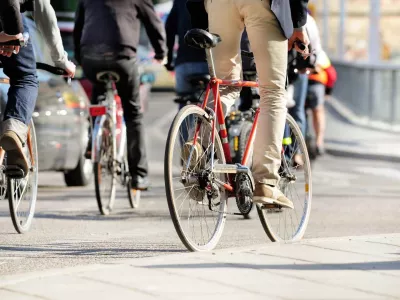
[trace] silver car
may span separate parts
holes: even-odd
[[[88,139],[90,122],[88,116],[88,108],[89,100],[79,81],[73,79],[70,86],[64,78],[42,71],[38,70],[39,90],[39,94],[33,116],[35,124],[38,143],[39,167],[39,171],[59,171],[64,173],[65,182],[67,186],[83,186],[88,184],[92,175],[92,166],[91,161],[84,158],[84,154]],[[52,64],[50,52],[41,34],[37,29],[33,21],[27,19],[29,26],[30,34],[34,49],[37,61]],[[7,94],[9,86],[5,84],[0,84],[0,100],[1,110],[3,113],[7,99]]]

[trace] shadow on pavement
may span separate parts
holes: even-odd
[[[151,265],[145,267],[152,269],[203,269],[230,268],[247,269],[270,270],[292,270],[299,271],[338,270],[361,270],[365,271],[382,270],[400,270],[400,261],[396,261],[376,262],[331,264],[283,264],[273,264],[269,265],[257,264],[231,263],[213,263],[191,264],[179,264]]]
[[[141,218],[149,218],[166,219],[170,219],[170,216],[168,212],[164,214],[157,212],[158,213],[153,213],[146,211],[136,212],[131,210],[126,212],[115,212],[108,216],[100,215],[97,211],[89,214],[75,214],[71,215],[59,213],[36,213],[35,216],[36,219],[49,219],[68,220],[72,220],[77,221],[75,220],[98,221],[117,221]]]
[[[119,242],[114,248],[110,247],[99,248],[98,243],[94,243],[97,247],[90,248],[90,243],[85,242],[80,244],[74,243],[50,244],[42,245],[39,247],[26,247],[21,245],[13,246],[0,246],[0,251],[12,251],[18,253],[22,253],[33,252],[46,254],[46,258],[54,258],[53,254],[59,256],[96,256],[103,255],[108,257],[127,258],[125,257],[121,257],[121,254],[149,253],[182,253],[187,252],[187,250],[172,248],[165,248],[161,249],[144,247],[128,248],[121,247]],[[88,248],[82,249],[84,244]]]

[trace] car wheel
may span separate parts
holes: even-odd
[[[84,155],[84,151],[82,150],[81,156],[75,169],[64,172],[64,179],[67,186],[84,186],[88,185],[92,177],[93,173],[93,165],[91,159],[86,159]],[[88,142],[89,132],[88,127],[90,126],[89,119],[82,130],[83,135],[82,136],[82,149],[85,149]]]
[[[88,185],[92,176],[93,169],[91,160],[87,159],[83,156],[80,159],[76,168],[70,171],[64,173],[64,179],[67,186],[84,186]]]

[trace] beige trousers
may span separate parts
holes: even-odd
[[[270,8],[270,0],[205,0],[205,6],[209,16],[209,31],[220,35],[222,40],[213,51],[217,76],[222,79],[237,80],[241,78],[241,67],[240,44],[241,36],[245,25],[247,30],[252,50],[254,54],[259,78],[261,100],[260,105],[261,110],[254,144],[253,163],[253,175],[256,182],[273,185],[277,185],[280,178],[278,172],[281,162],[281,153],[285,122],[287,110],[284,96],[287,65],[287,41],[283,34],[277,21]],[[233,88],[221,89],[221,97],[225,112],[231,107],[239,96],[240,90]]]

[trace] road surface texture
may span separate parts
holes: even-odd
[[[15,234],[9,214],[7,201],[0,201],[0,277],[35,271],[92,264],[109,263],[118,263],[128,259],[186,252],[175,231],[168,211],[164,188],[163,171],[163,160],[166,135],[176,108],[172,101],[172,93],[154,93],[146,118],[151,177],[153,188],[143,196],[139,209],[134,210],[130,209],[125,191],[120,189],[117,194],[115,209],[110,216],[102,216],[98,213],[93,184],[84,188],[65,188],[62,174],[40,172],[40,187],[34,222],[30,232],[24,235]],[[305,239],[395,233],[399,231],[400,164],[370,160],[336,157],[326,155],[315,164],[313,171],[313,188],[314,192],[311,217]],[[250,220],[245,220],[239,216],[229,216],[218,248],[238,247],[265,244],[270,244],[254,210]]]

